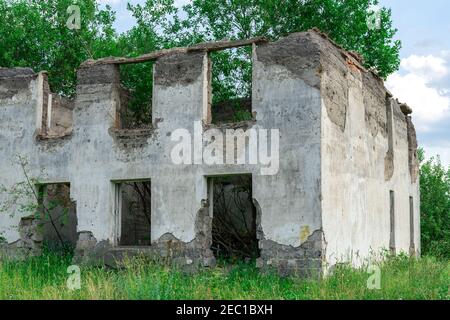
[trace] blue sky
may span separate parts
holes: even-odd
[[[396,37],[402,41],[401,57],[402,61],[400,70],[387,79],[386,85],[396,97],[410,105],[414,110],[413,116],[418,134],[419,144],[425,147],[428,156],[439,154],[444,164],[450,165],[450,0],[380,0],[380,5],[391,8],[394,25],[398,30]],[[117,14],[116,28],[120,33],[132,27],[135,22],[126,9],[127,1],[133,4],[146,2],[143,0],[100,0],[100,2],[110,4]],[[180,6],[190,1],[188,0],[174,0]]]
[[[401,57],[402,61],[400,70],[389,78],[386,84],[396,97],[408,103],[413,109],[413,117],[418,134],[419,145],[424,146],[429,156],[439,154],[446,165],[450,165],[450,0],[380,0],[381,5],[391,8],[394,25],[398,30],[396,37],[402,41]]]

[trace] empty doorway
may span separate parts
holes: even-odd
[[[252,196],[252,179],[251,175],[232,175],[230,176],[217,176],[209,178],[209,194],[211,213],[213,218],[212,227],[212,250],[216,258],[230,261],[245,260],[252,260],[259,257],[259,252],[257,236],[256,217],[256,209],[253,203]]]
[[[54,184],[45,184],[37,186],[38,192],[38,203],[39,207],[38,224],[38,228],[43,240],[45,246],[52,251],[70,251],[74,249],[76,245],[78,237],[77,232],[77,221],[76,204],[71,200],[70,193],[70,183],[56,183]]]
[[[119,246],[151,246],[151,184],[150,180],[141,180],[139,181],[122,181],[119,183],[115,183],[116,197],[116,207],[117,239]]]

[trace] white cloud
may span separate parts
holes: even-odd
[[[146,1],[142,0],[103,0],[99,0],[97,1],[101,4],[105,4],[116,5],[123,2],[126,5],[127,2],[138,3],[143,3]],[[174,0],[174,5],[178,7],[180,7],[187,4],[192,2],[192,0]]]
[[[429,81],[441,79],[447,75],[449,71],[446,65],[446,62],[443,58],[434,56],[433,55],[423,56],[412,55],[407,58],[401,59],[401,67],[408,72],[419,75]]]
[[[433,87],[432,83],[443,78],[449,74],[449,70],[444,59],[433,55],[423,56],[413,55],[407,58],[401,60],[401,70],[388,78],[386,85],[389,89],[400,101],[408,104],[413,110],[413,115],[418,131],[428,131],[432,129],[432,124],[441,120],[445,117],[450,116],[450,97],[447,95],[448,89],[440,89]]]
[[[413,110],[413,115],[420,129],[427,130],[428,125],[436,121],[438,121],[444,117],[449,110],[450,104],[450,98],[441,94],[438,89],[430,87],[425,79],[417,74],[409,73],[404,76],[397,73],[388,78],[386,85],[394,93],[392,94],[402,102],[406,102]]]
[[[450,50],[442,50],[441,52],[441,56],[444,58],[450,58]]]
[[[115,5],[123,1],[121,0],[98,0],[99,4],[107,5],[107,4],[111,5]]]
[[[175,6],[180,7],[181,7],[192,2],[191,0],[175,0],[174,2]]]
[[[442,163],[446,168],[450,167],[450,141],[441,141],[439,146],[435,145],[427,146],[426,144],[424,147],[425,151],[425,155],[427,159],[438,156],[439,154]]]

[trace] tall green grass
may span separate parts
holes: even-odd
[[[62,256],[48,252],[42,256],[33,258],[23,262],[0,262],[0,299],[449,299],[450,265],[448,261],[440,261],[432,257],[424,257],[420,260],[412,259],[402,256],[388,259],[379,265],[381,272],[381,290],[371,290],[366,287],[369,275],[364,268],[357,270],[342,265],[334,271],[332,275],[322,280],[304,280],[296,278],[281,278],[274,274],[262,274],[252,265],[242,264],[231,267],[216,268],[189,275],[175,269],[149,262],[142,258],[128,261],[123,269],[117,270],[89,267],[81,268],[81,290],[72,291],[68,289],[66,283],[68,276],[67,267],[71,265],[71,255]]]

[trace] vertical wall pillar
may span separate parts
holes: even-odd
[[[386,100],[386,124],[388,143],[388,150],[385,159],[385,181],[388,181],[392,179],[394,172],[394,140],[393,117],[393,109],[392,104],[394,103],[391,97],[387,95]]]
[[[32,211],[25,209],[29,203],[35,203],[36,198],[20,196],[17,200],[12,201],[15,193],[13,190],[20,184],[24,183],[24,170],[21,165],[18,155],[29,161],[26,171],[32,177],[38,176],[38,171],[34,149],[35,144],[33,137],[40,128],[37,119],[42,119],[39,115],[39,106],[42,102],[42,73],[38,74],[28,68],[0,68],[0,186],[5,187],[7,192],[0,191],[0,205],[3,209],[0,213],[0,258],[22,259],[40,253],[42,240],[37,231],[37,222]],[[25,208],[21,208],[19,204],[23,204]],[[34,156],[29,157],[30,153]]]
[[[194,157],[195,151],[195,138],[202,144],[203,124],[207,123],[209,118],[209,60],[206,52],[197,52],[167,55],[157,61],[154,68],[153,109],[153,120],[157,122],[159,142],[158,155],[160,162],[152,180],[152,244],[163,258],[169,258],[183,265],[214,265],[214,257],[210,248],[212,240],[211,231],[211,220],[207,198],[207,185],[201,165]],[[186,163],[176,164],[171,157],[172,148],[181,141],[172,141],[172,133],[181,131],[188,136],[187,144],[191,149],[190,158]]]
[[[108,173],[104,167],[105,163],[114,163],[113,144],[113,139],[107,132],[116,125],[116,110],[119,104],[120,90],[119,66],[111,64],[101,64],[91,66],[82,66],[78,72],[78,82],[74,113],[74,131],[72,139],[72,155],[70,163],[71,181],[73,197],[77,204],[78,225],[77,230],[79,235],[79,239],[77,244],[75,261],[92,263],[94,259],[102,262],[106,249],[115,245],[116,235],[114,208],[114,186]]]
[[[259,217],[258,236],[261,255],[257,265],[262,269],[276,269],[281,275],[292,274],[315,276],[322,274],[322,262],[325,255],[325,245],[321,217],[321,114],[322,100],[320,88],[320,57],[322,53],[315,36],[311,33],[298,33],[273,43],[262,44],[254,49],[253,60],[252,110],[256,113],[256,129],[276,129],[279,133],[279,169],[272,175],[264,175],[258,172],[253,176],[253,196]]]

